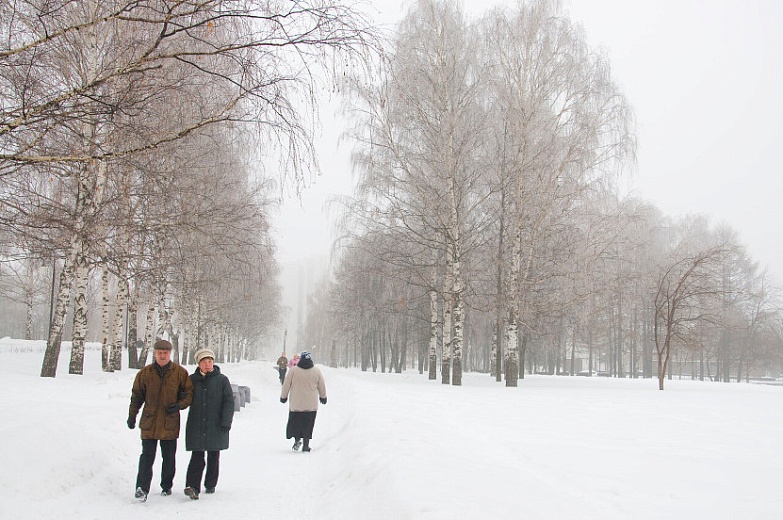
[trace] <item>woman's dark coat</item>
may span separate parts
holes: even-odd
[[[229,445],[229,434],[227,430],[231,427],[234,413],[234,398],[232,388],[228,378],[220,372],[219,366],[214,366],[214,370],[203,376],[198,368],[190,376],[193,386],[193,399],[187,419],[185,440],[187,451],[215,451],[227,449]]]

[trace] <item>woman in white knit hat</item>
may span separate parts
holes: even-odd
[[[206,452],[206,475],[204,479],[205,493],[214,493],[218,480],[220,451],[229,448],[229,433],[232,423],[234,411],[234,396],[229,379],[220,372],[220,368],[214,364],[215,353],[206,347],[197,351],[194,356],[198,366],[190,378],[193,384],[193,400],[188,416],[186,428],[186,450],[192,452],[186,475],[186,486],[184,493],[192,499],[198,499],[201,491],[201,483],[204,470]]]

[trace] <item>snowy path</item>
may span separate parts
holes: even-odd
[[[5,471],[0,473],[0,519],[111,519],[219,517],[228,519],[317,520],[411,519],[440,520],[524,517],[529,519],[570,518],[603,520],[780,518],[783,500],[778,488],[783,470],[783,414],[783,387],[672,381],[665,392],[658,392],[655,381],[573,378],[539,376],[526,378],[517,389],[506,389],[485,375],[465,374],[461,389],[432,382],[417,374],[377,374],[323,367],[330,402],[319,410],[311,453],[293,453],[284,434],[288,406],[279,403],[279,380],[269,361],[220,366],[233,382],[251,387],[252,402],[235,415],[230,450],[223,452],[217,493],[192,502],[182,492],[189,455],[180,438],[173,496],[159,496],[159,459],[154,468],[153,487],[148,503],[138,503],[132,496],[140,445],[138,430],[131,431],[124,425],[134,371],[100,374],[97,359],[89,362],[84,376],[67,375],[67,353],[61,355],[60,375],[54,379],[39,379],[40,354],[11,351],[0,342],[0,361],[10,395],[0,427]]]

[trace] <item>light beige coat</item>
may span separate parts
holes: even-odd
[[[293,366],[287,373],[281,391],[281,398],[288,398],[289,406],[289,410],[294,412],[303,411],[317,411],[320,396],[322,398],[326,397],[326,388],[324,379],[321,372],[317,366],[308,369],[304,369],[298,366]]]

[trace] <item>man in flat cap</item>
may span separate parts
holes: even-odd
[[[132,430],[136,424],[136,417],[140,409],[142,413],[139,425],[141,431],[142,451],[139,460],[135,496],[138,500],[145,501],[149,492],[152,479],[152,469],[156,454],[158,441],[161,444],[162,468],[160,485],[162,496],[170,496],[175,472],[175,457],[180,428],[180,411],[188,407],[191,403],[193,395],[193,385],[186,370],[171,360],[172,344],[168,341],[161,339],[154,343],[154,361],[140,370],[136,375],[132,389],[127,425]]]

